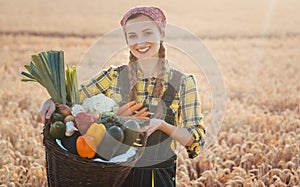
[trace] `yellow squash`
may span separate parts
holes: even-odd
[[[102,124],[93,123],[89,128],[86,133],[87,135],[92,136],[95,140],[97,146],[99,145],[103,138],[106,132],[106,129],[104,125]]]

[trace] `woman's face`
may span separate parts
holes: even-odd
[[[157,26],[155,22],[150,18],[148,16],[142,15],[135,18],[128,20],[125,26],[126,26],[125,32],[128,45],[130,48],[130,50],[135,57],[139,59],[143,59],[155,57],[158,57],[158,54],[160,46],[160,42],[162,39],[160,31]]]

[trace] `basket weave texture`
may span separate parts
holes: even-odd
[[[49,133],[50,129],[50,123],[46,123],[44,127],[43,132],[43,143],[45,147],[46,164],[47,178],[49,187],[58,186],[70,186],[74,187],[79,186],[91,186],[116,187],[121,186],[124,181],[135,164],[139,159],[143,153],[144,149],[144,146],[139,148],[138,149],[136,154],[125,162],[117,163],[111,163],[97,162],[87,159],[81,157],[66,151],[59,147],[55,141],[51,138]]]

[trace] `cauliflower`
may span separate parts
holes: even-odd
[[[96,110],[100,113],[111,111],[113,111],[115,107],[118,107],[117,103],[112,99],[108,97],[103,94],[99,93],[101,94],[98,94],[89,98],[87,98],[83,101],[82,106],[84,108],[89,109],[87,110],[92,111]]]
[[[72,107],[71,112],[74,117],[76,117],[77,114],[81,112],[86,112],[85,109],[80,105],[76,104]]]

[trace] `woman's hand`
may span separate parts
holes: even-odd
[[[163,120],[155,118],[151,118],[153,119],[150,119],[150,121],[149,125],[145,126],[141,128],[141,132],[145,132],[147,136],[149,136],[154,132],[157,130],[161,130],[163,125],[165,125],[165,122]]]
[[[145,132],[146,134],[146,136],[150,136],[151,134],[157,130],[160,130],[168,135],[178,142],[182,145],[187,146],[191,146],[193,142],[193,138],[186,128],[179,127],[172,125],[168,123],[163,120],[155,118],[151,118],[150,121],[149,125],[145,126],[141,128],[141,132]]]
[[[50,119],[52,114],[55,110],[55,104],[52,99],[47,99],[42,105],[37,115],[37,121],[43,123],[45,123],[46,118],[48,120]]]

